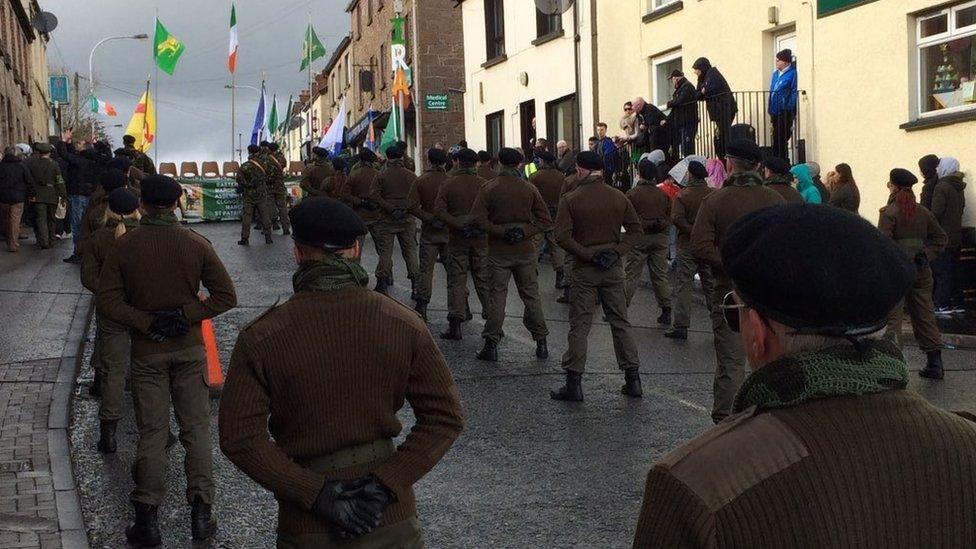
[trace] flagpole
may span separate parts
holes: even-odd
[[[232,153],[230,157],[232,163],[235,156],[235,149],[236,123],[235,113],[236,97],[236,70],[232,74],[231,95],[232,99],[231,112],[232,116],[231,125],[231,139]]]
[[[153,114],[156,119],[156,126],[153,138],[154,150],[154,162],[158,168],[159,163],[158,159],[159,147],[158,143],[159,125],[158,107],[153,107]],[[155,98],[155,104],[159,106],[158,95],[159,66],[155,58],[155,39],[154,41],[153,51],[154,53],[154,59],[155,75],[153,81],[153,92],[152,94]],[[158,24],[158,6],[155,11],[155,21],[154,30]],[[147,100],[146,114],[148,123],[148,111],[150,101]]]
[[[307,61],[307,70],[309,97],[308,125],[309,129],[309,154],[311,150],[311,144],[314,134],[312,124],[312,111],[313,99],[312,86],[311,65],[312,61],[311,57],[312,41],[312,15],[310,10],[308,16],[307,44],[306,49]]]

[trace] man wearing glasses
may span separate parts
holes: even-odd
[[[723,268],[723,258],[718,250],[732,225],[745,215],[768,206],[783,204],[784,200],[778,193],[763,185],[763,179],[756,170],[763,157],[759,145],[747,139],[738,139],[729,143],[725,162],[729,175],[722,189],[713,193],[703,201],[693,227],[690,242],[691,251],[697,260],[711,267],[715,281],[711,303],[713,307],[711,317],[717,363],[713,388],[714,399],[711,419],[717,424],[729,415],[734,397],[744,377],[743,351],[740,343],[723,318],[721,309],[717,307],[726,293],[731,290],[731,284]]]
[[[698,547],[895,546],[970,547],[976,537],[971,501],[976,485],[976,417],[945,412],[907,388],[908,370],[900,350],[884,336],[887,315],[912,287],[916,269],[904,254],[868,222],[852,213],[821,205],[793,204],[763,209],[740,219],[722,241],[721,260],[733,286],[720,310],[745,349],[752,372],[735,397],[732,417],[666,456],[649,471],[634,547]]]

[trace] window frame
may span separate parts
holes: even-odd
[[[663,9],[682,0],[648,0],[648,13],[652,13],[658,10]]]
[[[504,10],[504,0],[485,0],[486,61],[491,61],[502,57],[506,55],[505,33]],[[496,35],[493,31],[500,26],[500,33]],[[489,12],[492,14],[489,18]]]
[[[543,13],[535,6],[536,22],[536,37],[537,39],[546,37],[557,34],[563,31],[562,14],[548,15]],[[545,21],[552,22],[556,22],[556,26],[548,29],[543,33],[541,26]]]
[[[916,29],[915,36],[916,40],[915,47],[916,79],[915,83],[916,102],[916,114],[919,119],[943,115],[976,110],[976,103],[947,108],[922,111],[927,102],[927,98],[923,84],[925,78],[923,72],[922,51],[926,48],[935,46],[963,38],[973,37],[973,43],[971,47],[976,47],[976,24],[969,25],[962,30],[956,29],[956,23],[958,12],[976,6],[976,0],[950,5],[934,11],[916,15],[914,19]],[[947,16],[947,31],[945,32],[923,38],[921,36],[921,25],[923,21],[943,15]]]
[[[505,111],[501,110],[487,114],[485,118],[486,124],[486,149],[492,156],[496,156],[500,149],[505,147]],[[493,121],[497,120],[498,128],[498,138],[497,148],[492,147],[492,135]]]
[[[683,66],[683,50],[680,46],[676,48],[648,58],[650,66],[651,86],[651,100],[655,106],[660,105],[657,101],[658,84],[657,69],[658,66],[681,58]],[[668,82],[665,78],[665,84]]]
[[[552,100],[545,103],[546,138],[553,149],[560,139],[559,136],[554,134],[557,125],[556,121],[555,112],[556,107],[568,102],[572,118],[572,126],[569,132],[569,137],[565,140],[569,143],[572,150],[576,150],[580,146],[581,132],[576,107],[576,94],[572,93]]]

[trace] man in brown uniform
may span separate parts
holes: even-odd
[[[354,166],[339,191],[340,200],[352,208],[363,221],[376,246],[377,237],[374,228],[379,216],[379,205],[370,198],[373,185],[379,173],[379,167],[376,154],[368,149],[363,149],[358,156],[358,161]],[[359,241],[361,247],[364,243],[365,236],[360,236]],[[380,281],[377,279],[377,288],[380,289]]]
[[[441,187],[448,177],[444,167],[448,160],[447,152],[432,147],[427,153],[429,167],[421,177],[417,178],[410,191],[409,200],[414,205],[410,213],[422,221],[420,241],[418,278],[415,282],[416,292],[415,308],[426,321],[427,317],[427,307],[431,299],[434,268],[438,261],[447,263],[447,246],[449,239],[449,232],[444,222],[435,215],[435,203]]]
[[[488,235],[488,267],[490,275],[491,298],[487,321],[483,333],[486,345],[477,356],[480,360],[497,361],[497,344],[504,335],[503,330],[509,280],[513,277],[524,306],[523,322],[537,344],[536,356],[541,359],[548,358],[547,338],[548,332],[539,296],[537,258],[533,237],[549,229],[552,223],[547,206],[536,188],[521,178],[518,169],[523,160],[523,155],[514,149],[504,148],[499,151],[499,160],[502,166],[497,177],[484,185],[472,208],[472,215],[476,222]]]
[[[334,174],[334,170],[329,158],[328,151],[320,147],[314,147],[312,150],[312,159],[304,168],[300,186],[308,198],[327,196],[327,184],[330,178]]]
[[[794,177],[790,170],[790,166],[789,162],[778,157],[772,156],[766,156],[763,161],[765,178],[764,184],[775,191],[783,197],[786,203],[791,204],[799,204],[805,202],[802,196],[793,185]]]
[[[944,412],[908,388],[908,369],[898,349],[880,335],[888,313],[910,289],[915,277],[911,263],[867,221],[834,207],[811,205],[789,205],[752,214],[727,233],[722,246],[722,262],[735,287],[727,311],[747,352],[752,372],[735,399],[734,416],[664,457],[649,472],[633,547],[781,548],[786,547],[971,547],[976,537],[972,498],[976,490],[976,424],[972,415]]]
[[[129,326],[132,342],[131,378],[133,398],[139,437],[133,476],[135,487],[130,496],[136,510],[136,521],[126,532],[128,540],[151,546],[160,544],[157,512],[166,490],[165,482],[168,460],[165,450],[168,437],[171,399],[180,430],[180,440],[186,451],[187,500],[192,506],[192,533],[194,539],[208,539],[216,529],[210,511],[214,495],[209,422],[209,391],[204,378],[206,357],[200,322],[236,307],[236,295],[232,281],[209,241],[181,225],[173,212],[183,189],[171,177],[151,175],[143,181],[140,206],[145,214],[138,227],[123,235],[117,242],[117,252],[109,255],[102,270],[97,299],[98,310],[111,320]],[[204,300],[198,296],[201,283],[210,293]]]
[[[236,176],[238,193],[242,199],[241,239],[238,244],[244,246],[249,245],[249,240],[252,229],[251,224],[256,210],[259,224],[264,235],[266,244],[273,244],[268,197],[269,187],[267,183],[269,173],[262,158],[260,146],[250,144],[247,149],[248,153],[248,160],[240,167]]]
[[[667,325],[671,323],[671,289],[668,277],[668,258],[670,250],[669,236],[671,207],[671,201],[666,193],[657,186],[657,168],[653,161],[645,159],[638,164],[639,182],[625,194],[634,207],[641,220],[643,235],[626,258],[626,302],[628,309],[646,265],[649,271],[655,297],[661,312],[657,320],[658,324]]]
[[[435,206],[436,214],[450,229],[450,237],[447,250],[448,308],[449,331],[440,335],[443,339],[458,340],[462,339],[461,324],[470,319],[467,278],[470,271],[476,292],[482,307],[482,317],[486,316],[490,301],[490,278],[486,264],[487,242],[485,233],[473,223],[472,207],[485,181],[476,174],[477,153],[470,149],[464,148],[457,153],[458,166],[452,177],[445,181],[438,195]]]
[[[478,157],[477,175],[486,181],[489,181],[495,178],[498,174],[497,170],[492,167],[492,155],[486,151],[480,151],[477,153]]]
[[[720,307],[724,297],[731,289],[731,283],[721,267],[723,259],[719,251],[723,238],[738,219],[752,212],[766,207],[785,203],[780,195],[762,184],[762,177],[755,171],[763,157],[759,145],[747,139],[731,140],[727,147],[726,164],[729,176],[722,188],[708,196],[703,202],[696,217],[690,240],[690,249],[696,260],[712,268],[715,284],[711,299],[712,307],[711,317],[717,363],[713,388],[714,402],[711,416],[714,422],[718,423],[728,416],[732,407],[734,397],[744,377],[744,361],[741,343],[726,322]]]
[[[462,429],[462,410],[458,391],[446,362],[419,316],[394,300],[366,289],[369,277],[356,258],[362,253],[357,239],[367,231],[363,223],[349,207],[331,199],[317,198],[304,201],[292,210],[297,271],[293,278],[295,294],[287,302],[268,311],[241,331],[234,349],[220,405],[219,424],[221,451],[246,474],[274,493],[278,503],[277,547],[288,548],[378,547],[417,548],[424,546],[413,487],[444,456]],[[398,448],[394,442],[402,428],[397,415],[407,401],[417,422]]]
[[[385,294],[393,284],[393,261],[392,257],[394,240],[398,241],[412,287],[412,298],[416,298],[416,286],[419,269],[415,221],[407,215],[414,205],[409,196],[412,187],[417,178],[413,172],[405,168],[402,159],[403,151],[395,144],[386,150],[387,162],[374,181],[369,198],[379,206],[380,216],[373,230],[374,241],[378,258],[375,274],[377,281],[376,290]]]
[[[553,400],[582,401],[581,376],[585,369],[588,338],[596,305],[601,302],[612,331],[614,349],[620,369],[624,371],[626,382],[622,389],[623,394],[634,397],[642,397],[637,348],[627,316],[626,276],[622,260],[642,236],[641,221],[632,203],[618,190],[605,184],[602,173],[603,161],[597,153],[585,151],[577,155],[577,169],[580,181],[579,187],[561,198],[554,230],[557,242],[576,258],[573,264],[574,291],[570,314],[570,327],[567,350],[562,358],[562,366],[566,372],[566,385],[550,393]],[[622,238],[621,227],[627,232]]]
[[[923,377],[941,380],[944,376],[941,354],[943,343],[936,319],[933,298],[933,278],[930,262],[942,253],[948,241],[948,237],[932,213],[917,202],[911,188],[919,180],[908,170],[897,168],[891,171],[888,185],[891,195],[888,205],[880,210],[878,229],[895,244],[916,267],[917,275],[911,289],[891,312],[888,321],[888,335],[901,346],[904,310],[908,310],[915,338],[919,347],[927,356],[927,366],[918,373]]]
[[[535,152],[535,156],[539,159],[540,163],[538,170],[528,179],[539,191],[548,208],[550,216],[554,218],[556,214],[562,188],[565,182],[565,176],[554,167],[555,157],[549,151],[541,149]],[[555,285],[556,289],[562,289],[564,285],[565,252],[555,241],[552,235],[552,231],[540,234],[537,238],[541,242],[544,238],[548,243],[552,265],[555,272]]]
[[[33,205],[36,214],[35,233],[37,244],[41,249],[50,249],[55,233],[56,221],[55,214],[59,200],[67,201],[67,193],[63,178],[58,164],[51,159],[53,148],[49,143],[34,143],[34,155],[27,160],[26,164],[33,178],[35,195]]]
[[[707,169],[699,162],[690,162],[688,168],[688,177],[686,186],[676,196],[672,205],[671,216],[672,221],[677,230],[677,253],[675,261],[674,283],[672,297],[674,305],[673,325],[663,335],[669,339],[687,340],[687,330],[690,325],[691,296],[695,273],[699,275],[707,310],[712,310],[712,296],[714,281],[709,267],[695,259],[689,248],[692,229],[701,204],[714,190],[706,183]]]

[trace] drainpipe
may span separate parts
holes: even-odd
[[[802,4],[808,7],[810,18],[810,46],[811,46],[809,58],[810,82],[809,88],[810,96],[810,102],[809,106],[810,120],[809,126],[813,137],[813,141],[816,147],[810,147],[815,150],[810,153],[819,153],[819,137],[817,134],[817,128],[815,114],[815,67],[813,61],[815,57],[815,31],[814,27],[815,21],[814,8],[811,2],[803,0]],[[818,159],[819,154],[811,154],[811,158]]]
[[[584,138],[584,134],[582,130],[581,103],[580,49],[579,15],[578,6],[580,0],[576,0],[573,4],[573,31],[574,53],[575,81],[575,92],[574,101],[575,117],[577,121],[577,129],[579,140],[576,144],[579,150],[583,150],[582,142]]]
[[[591,64],[593,88],[592,94],[594,123],[600,120],[599,109],[599,83],[598,60],[598,51],[597,0],[590,0],[591,51]]]

